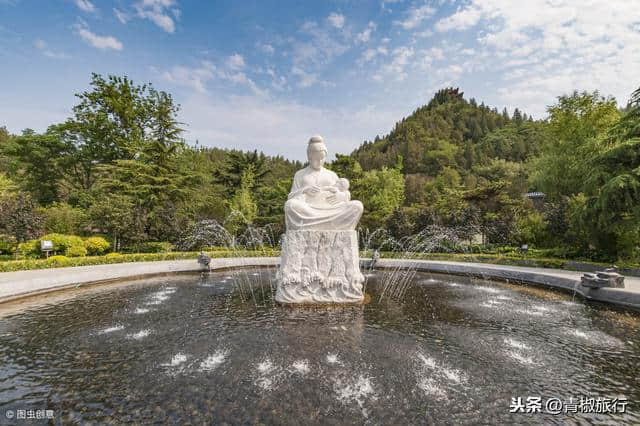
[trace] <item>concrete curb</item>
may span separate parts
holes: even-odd
[[[587,299],[640,310],[640,279],[631,277],[625,278],[625,288],[608,288],[596,289],[586,288],[580,285],[580,279],[582,272],[540,268],[509,266],[488,264],[440,261],[396,259],[380,259],[375,268],[402,268],[413,267],[423,272],[442,273],[456,275],[463,275],[543,286],[562,290],[571,293],[575,292]],[[113,264],[0,273],[0,303],[44,293],[85,286],[171,274],[203,271],[202,267],[194,260],[164,261]],[[211,270],[221,270],[240,267],[271,267],[279,265],[280,261],[279,257],[258,257],[254,258],[214,258],[211,262]]]
[[[126,280],[133,280],[170,274],[194,272],[201,272],[205,269],[194,260],[180,260],[111,264],[22,271],[0,273],[0,303],[21,298],[54,291]],[[210,265],[212,270],[223,270],[229,268],[252,266],[275,266],[279,264],[279,258],[267,257],[257,257],[253,258],[213,258]]]

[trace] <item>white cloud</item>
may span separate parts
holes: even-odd
[[[171,13],[174,18],[178,19],[180,15],[180,10],[173,6],[176,4],[175,0],[142,0],[139,2],[134,4],[133,6],[137,13],[137,16],[144,19],[148,19],[168,33],[173,33],[175,30],[175,23],[173,18],[168,14]]]
[[[222,67],[216,65],[210,61],[205,60],[200,62],[198,66],[192,67],[177,65],[166,71],[160,74],[161,78],[177,86],[189,88],[200,93],[207,93],[207,83],[214,80],[231,82],[236,85],[247,87],[254,94],[258,96],[265,96],[267,91],[258,87],[253,80],[240,70],[240,65],[244,66],[244,61],[240,55],[231,55]]]
[[[271,85],[274,89],[278,90],[282,90],[284,89],[287,82],[287,80],[283,75],[279,75],[276,71],[276,70],[272,68],[269,68],[264,72],[272,78]]]
[[[452,30],[465,30],[477,24],[481,16],[481,11],[477,8],[472,6],[461,9],[458,9],[458,11],[452,15],[438,21],[435,26],[436,30],[442,32]]]
[[[96,9],[92,2],[88,0],[74,0],[75,4],[79,8],[83,11],[88,13],[92,13],[96,11]]]
[[[369,48],[364,51],[361,56],[357,61],[358,64],[361,65],[365,63],[373,61],[377,56],[382,55],[388,55],[388,49],[384,46],[379,46],[376,48]]]
[[[376,28],[376,24],[372,21],[370,21],[365,29],[361,32],[356,35],[356,41],[361,43],[365,43],[369,41],[374,30],[375,32]]]
[[[340,29],[344,27],[345,21],[345,16],[341,14],[333,12],[327,18],[327,19],[331,24],[333,26],[336,28]]]
[[[330,151],[330,158],[336,153],[349,153],[359,145],[365,138],[372,139],[377,134],[388,133],[400,114],[385,109],[379,105],[371,104],[348,108],[326,108],[308,105],[291,100],[284,100],[255,96],[221,96],[217,94],[205,95],[197,92],[181,102],[183,121],[188,123],[186,138],[190,141],[198,140],[202,145],[251,150],[257,148],[270,155],[282,155],[287,158],[306,161],[306,143],[312,134],[322,134]]]
[[[267,95],[268,93],[266,90],[259,88],[255,82],[251,79],[243,72],[233,72],[229,73],[219,70],[218,77],[222,79],[227,80],[233,83],[241,86],[245,86],[250,89],[252,93],[258,96],[262,97]]]
[[[167,71],[162,74],[162,78],[178,86],[191,88],[196,91],[202,93],[206,92],[206,83],[210,80],[214,78],[216,69],[215,65],[209,61],[202,61],[199,67],[192,68],[181,66],[175,66],[169,71]]]
[[[113,11],[116,18],[121,24],[125,24],[131,19],[130,15],[118,9],[114,8],[113,7]]]
[[[599,90],[604,94],[612,94],[624,105],[629,95],[638,85],[638,71],[640,67],[640,33],[638,27],[638,1],[614,0],[605,3],[597,0],[569,0],[559,1],[533,0],[519,3],[516,8],[509,0],[471,0],[470,2],[436,24],[438,30],[465,30],[478,24],[477,38],[481,50],[476,49],[471,61],[495,64],[490,70],[498,75],[498,79],[503,78],[497,89],[499,100],[510,104],[510,108],[518,106],[539,116],[543,116],[547,105],[552,104],[557,96],[577,90]]]
[[[368,62],[372,60],[376,57],[377,53],[376,49],[369,48],[364,51],[361,58],[362,62]]]
[[[38,39],[34,41],[34,45],[37,49],[41,51],[43,55],[52,58],[60,59],[64,59],[69,58],[69,55],[59,52],[55,52],[48,48],[47,44],[44,40]]]
[[[275,49],[271,44],[263,43],[265,44],[259,43],[258,42],[257,46],[260,50],[267,54],[271,55],[275,53]]]
[[[243,56],[239,54],[236,53],[232,55],[227,59],[227,67],[233,70],[240,70],[244,68],[245,64]]]
[[[386,5],[389,4],[399,3],[403,1],[404,0],[382,0],[381,4],[381,8],[390,12],[391,12],[391,9],[387,8]]]
[[[313,86],[318,80],[318,74],[308,73],[302,69],[296,66],[294,66],[291,71],[291,74],[299,78],[298,87],[303,88],[307,88]]]
[[[392,57],[390,62],[382,66],[377,73],[373,76],[374,80],[379,81],[389,78],[399,81],[404,80],[407,76],[405,69],[409,62],[409,60],[414,54],[414,48],[402,46],[395,49],[391,52]]]
[[[109,49],[118,50],[122,50],[123,46],[121,42],[112,36],[101,36],[91,32],[87,26],[83,24],[79,25],[76,25],[76,32],[83,40],[87,42],[94,47],[100,49],[104,50]]]
[[[418,69],[422,71],[432,71],[432,66],[434,61],[439,61],[445,58],[443,49],[438,47],[430,47],[432,48],[420,50],[417,61],[415,61],[415,64]]]
[[[406,19],[399,21],[397,20],[392,23],[399,25],[406,30],[415,28],[419,26],[422,22],[430,17],[435,13],[435,9],[427,5],[425,5],[418,7],[413,7],[408,10]]]
[[[312,21],[305,22],[300,28],[301,37],[287,39],[291,46],[291,52],[283,52],[283,55],[291,55],[292,61],[292,71],[296,70],[292,75],[299,78],[299,87],[307,87],[320,83],[325,85],[330,84],[318,78],[319,74],[337,57],[341,56],[351,48],[351,31],[344,26],[340,31],[336,31],[332,23],[327,20],[319,24]]]

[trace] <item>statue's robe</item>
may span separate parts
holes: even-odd
[[[305,189],[312,186],[323,188],[329,186],[335,186],[339,178],[334,172],[324,168],[316,171],[309,166],[296,172],[288,199],[285,205],[285,217],[287,230],[354,230],[363,212],[363,206],[360,201],[350,200],[331,205],[325,198],[333,193],[327,190],[323,190],[313,195],[303,193]]]

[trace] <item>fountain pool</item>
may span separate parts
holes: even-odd
[[[416,273],[401,299],[384,297],[380,270],[367,275],[367,303],[358,305],[282,306],[274,302],[275,268],[245,270],[242,292],[235,271],[168,276],[86,289],[53,299],[49,295],[26,305],[0,305],[0,423],[13,423],[3,415],[10,410],[52,410],[56,423],[166,423],[363,424],[437,424],[518,423],[563,423],[569,415],[575,422],[640,424],[640,316],[593,304],[584,304],[565,294],[517,285],[436,274]],[[555,415],[546,410],[545,401],[555,397],[566,403],[579,402],[581,398],[627,401],[624,414],[582,412]],[[513,412],[513,400],[540,397],[542,402],[541,413]]]

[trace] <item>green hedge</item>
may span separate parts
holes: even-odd
[[[53,268],[71,266],[82,266],[136,262],[169,260],[196,259],[200,252],[169,252],[167,253],[144,253],[128,254],[112,253],[102,256],[72,257],[60,256],[53,256],[48,259],[32,259],[0,261],[0,272],[7,272],[24,270]],[[569,260],[557,258],[536,258],[511,255],[487,254],[426,253],[418,253],[414,255],[404,253],[382,252],[382,258],[406,258],[426,260],[438,260],[486,263],[519,266],[526,266],[562,269]],[[279,250],[267,248],[263,250],[249,251],[215,250],[206,252],[213,258],[234,257],[243,256],[247,257],[278,256]],[[620,268],[640,268],[639,264],[631,264],[615,263]],[[584,262],[599,266],[609,266],[610,264],[590,262]],[[364,253],[360,256],[369,257],[371,253]]]
[[[417,253],[413,255],[407,255],[407,253],[393,252],[381,252],[382,258],[405,258],[425,260],[435,260],[465,262],[489,263],[493,264],[561,269],[565,269],[565,265],[570,262],[575,260],[569,259],[545,257],[536,257],[511,254],[473,253],[468,254],[452,253]],[[619,268],[640,268],[639,264],[623,262],[613,262]],[[609,267],[613,263],[607,263],[580,261],[580,263],[590,264],[595,266],[604,267]],[[370,252],[365,255],[370,258]]]
[[[59,267],[82,266],[122,263],[153,261],[191,259],[197,259],[200,252],[171,252],[167,253],[160,253],[128,254],[110,253],[104,256],[73,257],[59,256],[52,256],[47,259],[29,259],[0,262],[0,272],[8,272],[26,270],[55,268]],[[280,251],[272,250],[263,250],[259,251],[223,251],[207,252],[212,257],[217,258],[243,256],[245,257],[278,256]]]
[[[149,241],[151,242],[146,242],[122,249],[123,252],[130,253],[164,253],[171,252],[174,248],[172,244],[168,242],[161,242]]]

